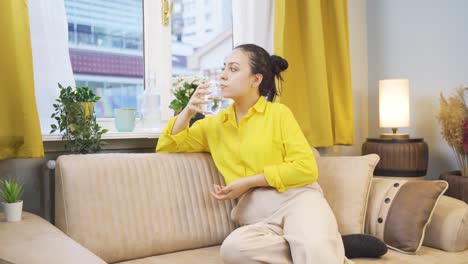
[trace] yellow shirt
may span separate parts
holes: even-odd
[[[289,108],[279,103],[271,103],[261,96],[254,106],[250,108],[245,117],[237,124],[233,105],[223,110],[217,116],[209,116],[195,122],[192,127],[188,127],[176,134],[170,135],[177,117],[171,119],[160,137],[155,152],[210,152],[219,171],[224,177],[226,185],[237,179],[263,173],[269,185],[282,192],[288,189],[309,184],[317,180],[318,174],[316,162],[311,149],[297,122]]]

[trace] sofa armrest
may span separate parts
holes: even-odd
[[[439,249],[450,252],[458,252],[468,249],[468,204],[462,201],[446,196],[442,196],[434,211],[431,221],[426,230],[423,245]]]
[[[65,263],[70,264],[74,263],[79,264],[85,263],[94,264],[105,264],[105,262],[94,254],[67,236],[61,231],[45,220],[31,213],[23,212],[22,221],[13,223],[5,222],[3,214],[0,214],[0,262],[3,260],[17,264],[61,264]]]

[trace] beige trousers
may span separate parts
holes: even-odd
[[[299,264],[332,264],[353,263],[346,261],[343,244],[334,215],[326,200],[318,183],[305,186],[291,189],[281,193],[271,188],[258,188],[251,190],[243,195],[231,212],[231,218],[241,226],[232,232],[224,241],[221,247],[220,254],[225,264],[273,263],[284,264],[290,263]]]

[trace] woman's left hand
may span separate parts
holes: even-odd
[[[235,199],[239,197],[246,192],[252,187],[250,182],[248,178],[243,178],[235,180],[228,185],[223,187],[223,186],[218,185],[214,184],[214,188],[215,192],[211,192],[212,196],[219,200]]]

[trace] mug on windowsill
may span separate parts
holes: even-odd
[[[114,110],[114,116],[115,126],[118,132],[131,132],[133,131],[135,127],[136,117],[137,110],[134,108],[117,108],[115,109]]]

